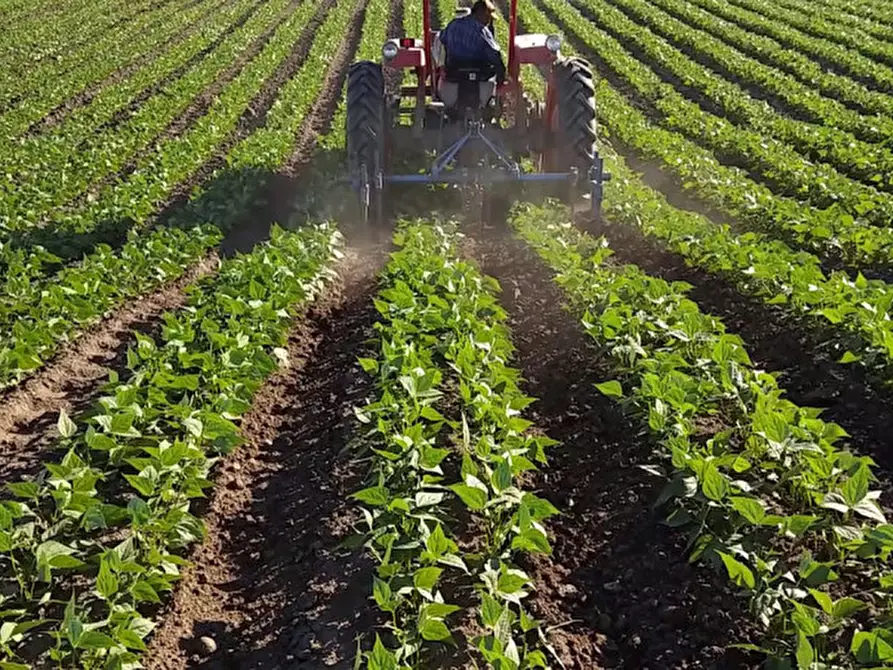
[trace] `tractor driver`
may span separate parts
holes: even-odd
[[[498,84],[505,82],[506,70],[499,47],[493,36],[492,24],[496,9],[490,0],[477,0],[468,15],[452,20],[440,34],[439,38],[446,50],[446,70],[461,68],[493,69]]]

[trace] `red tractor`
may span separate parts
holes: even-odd
[[[449,71],[439,33],[430,29],[431,0],[423,0],[424,38],[405,37],[390,39],[382,47],[382,63],[360,60],[349,69],[347,88],[347,146],[349,178],[358,198],[361,218],[367,224],[382,221],[386,188],[395,184],[471,184],[482,187],[501,182],[566,184],[561,190],[570,197],[584,185],[590,193],[593,215],[599,216],[604,182],[609,179],[597,150],[593,75],[590,65],[582,59],[561,57],[561,39],[558,35],[518,34],[517,0],[509,0],[509,43],[505,82],[497,86],[491,72],[475,68]],[[524,91],[520,76],[521,65],[535,65],[545,79],[545,100],[535,102]],[[394,158],[425,155],[429,169],[407,174],[394,173]],[[386,90],[386,70],[406,73],[396,91]]]

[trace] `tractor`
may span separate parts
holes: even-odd
[[[500,183],[541,183],[571,200],[582,191],[589,192],[593,216],[599,220],[604,183],[610,178],[596,148],[595,99],[592,69],[584,59],[562,57],[559,35],[519,34],[517,0],[509,0],[508,47],[505,81],[497,86],[494,73],[486,67],[450,70],[438,32],[431,29],[431,0],[423,0],[424,36],[391,38],[382,46],[382,62],[360,61],[352,64],[347,75],[346,138],[349,181],[355,194],[361,221],[370,225],[384,221],[387,189],[398,184],[444,184],[473,185],[484,191]],[[523,88],[520,74],[522,65],[533,65],[545,79],[544,100],[535,101]],[[408,156],[423,156],[427,168],[401,174],[394,171],[394,164],[405,165]],[[396,87],[385,83],[396,79]]]

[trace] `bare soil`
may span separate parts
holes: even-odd
[[[509,313],[513,341],[517,348],[516,364],[527,378],[525,390],[540,401],[532,406],[529,419],[563,445],[553,450],[549,464],[537,477],[533,487],[562,510],[562,515],[551,521],[554,556],[530,562],[538,589],[533,601],[534,611],[556,628],[550,637],[567,668],[619,668],[660,670],[682,668],[727,669],[756,667],[750,660],[724,650],[729,643],[748,641],[752,633],[747,616],[721,576],[688,562],[683,538],[662,525],[652,506],[661,484],[638,467],[653,462],[649,441],[593,385],[612,376],[578,321],[562,308],[563,298],[547,270],[529,249],[506,234],[504,228],[495,227],[475,235],[474,253],[484,272],[497,278],[503,286],[502,303]]]
[[[48,457],[47,450],[51,448],[57,436],[55,428],[60,409],[74,415],[86,409],[107,379],[110,370],[121,372],[125,369],[127,348],[134,342],[131,331],[154,332],[163,313],[180,307],[186,302],[185,287],[216,269],[216,255],[212,254],[176,280],[154,292],[132,301],[97,323],[65,347],[39,371],[0,396],[3,411],[0,415],[0,485],[35,475]]]
[[[208,540],[193,552],[192,561],[149,648],[148,667],[153,670],[193,667],[248,669],[351,667],[357,635],[370,630],[377,621],[368,600],[372,568],[359,553],[338,550],[356,518],[348,495],[360,485],[355,465],[351,463],[350,443],[356,422],[352,407],[363,404],[372,391],[371,380],[356,363],[376,319],[371,299],[375,290],[375,274],[384,261],[386,245],[373,241],[351,247],[339,268],[340,281],[295,329],[288,347],[293,366],[278,373],[261,391],[242,427],[247,443],[226,459],[218,474],[214,497],[207,516]],[[210,654],[201,637],[213,638],[217,650]]]

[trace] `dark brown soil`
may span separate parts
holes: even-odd
[[[212,255],[190,269],[177,280],[148,295],[130,302],[92,327],[64,348],[38,372],[0,396],[3,411],[0,415],[0,485],[36,474],[56,439],[56,421],[62,408],[72,416],[86,409],[107,379],[110,370],[123,371],[126,363],[125,354],[132,341],[131,331],[151,332],[158,327],[158,320],[164,312],[182,307],[186,299],[184,288],[199,278],[216,270],[216,256]]]
[[[658,495],[659,482],[638,467],[653,461],[649,440],[592,386],[612,375],[576,319],[562,308],[563,297],[544,266],[531,251],[496,228],[476,236],[476,255],[484,272],[497,278],[503,286],[502,304],[509,310],[513,339],[518,350],[516,364],[527,377],[526,391],[540,399],[529,414],[539,428],[564,444],[553,451],[549,466],[539,473],[534,487],[563,511],[550,525],[555,555],[549,560],[535,560],[532,565],[538,591],[533,601],[535,611],[556,629],[550,637],[567,668],[610,668],[647,669],[703,668],[728,669],[753,667],[749,661],[724,650],[729,643],[747,641],[752,632],[739,602],[728,590],[727,580],[707,569],[687,563],[683,538],[661,525],[651,505]]]
[[[339,269],[341,281],[295,330],[288,346],[293,366],[280,372],[262,389],[242,427],[247,443],[226,459],[219,472],[214,497],[207,516],[208,540],[192,553],[193,566],[186,573],[150,646],[147,667],[154,670],[194,667],[248,669],[351,667],[357,636],[369,632],[377,621],[368,600],[372,567],[357,553],[338,550],[338,543],[350,532],[355,514],[348,496],[360,484],[348,449],[355,424],[353,406],[363,404],[372,391],[371,380],[356,363],[376,317],[372,302],[375,273],[384,261],[385,246],[374,242],[350,248]],[[216,652],[208,654],[199,641],[205,635],[216,642]]]

